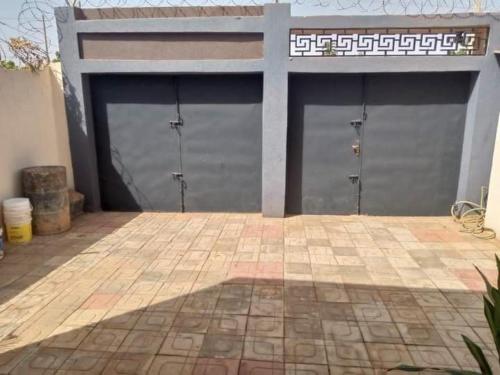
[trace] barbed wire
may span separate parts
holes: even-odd
[[[500,0],[287,0],[283,1],[291,3],[293,8],[299,8],[305,6],[327,8],[339,11],[352,10],[362,12],[374,12],[388,14],[429,14],[461,12],[484,11],[494,12],[500,9]],[[144,0],[77,0],[76,3],[80,3],[82,7],[93,7],[97,8],[106,7],[117,7],[140,6],[150,7],[173,6],[227,6],[250,5],[261,5],[270,1],[259,0]]]
[[[49,37],[54,33],[55,27],[54,8],[58,6],[73,6],[85,8],[110,8],[117,12],[118,8],[141,7],[154,7],[156,16],[161,16],[162,8],[174,7],[233,6],[259,6],[274,0],[23,0],[17,19],[17,25],[14,25],[15,21],[5,22],[0,18],[0,28],[3,26],[9,29],[9,33],[16,32],[30,40],[41,45],[45,43],[45,36],[47,36],[47,49],[53,49],[58,42]],[[435,17],[457,17],[458,12],[461,17],[468,17],[474,12],[500,12],[500,0],[281,0],[291,4],[293,13],[299,15],[306,13],[323,13],[344,15],[353,14],[378,14]],[[0,40],[0,59],[3,52]],[[5,40],[5,32],[0,37]],[[165,14],[169,14],[166,9]]]

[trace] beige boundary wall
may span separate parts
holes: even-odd
[[[0,68],[0,201],[10,197],[21,196],[20,170],[24,167],[42,165],[64,165],[67,169],[69,186],[73,187],[73,177],[62,86],[60,64],[54,64],[50,67],[36,74],[29,71],[8,71]]]
[[[497,234],[497,238],[500,238],[500,128],[500,113],[499,118],[496,137],[490,180],[489,187],[488,199],[486,217],[486,226],[490,227],[495,230]]]

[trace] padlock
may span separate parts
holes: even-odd
[[[353,151],[355,156],[359,157],[360,155],[360,145],[358,144],[354,144],[352,145],[352,149]]]

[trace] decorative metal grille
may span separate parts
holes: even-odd
[[[466,27],[464,28],[424,28],[402,29],[291,29],[290,34],[290,57],[324,56],[331,57],[354,56],[441,56],[486,55],[489,27]]]

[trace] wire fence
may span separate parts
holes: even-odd
[[[55,30],[54,7],[61,6],[73,6],[87,8],[156,7],[223,6],[262,5],[267,2],[275,2],[271,0],[110,0],[23,0],[17,19],[4,19],[0,17],[0,60],[8,54],[6,43],[10,36],[21,36],[32,41],[44,49],[53,51],[57,49],[57,39]],[[427,17],[447,17],[458,14],[462,17],[468,17],[473,13],[481,13],[486,12],[493,13],[500,12],[500,0],[274,0],[290,3],[293,15],[330,14],[346,15],[353,14],[372,14],[405,15],[410,16],[423,15]],[[155,13],[162,12],[158,8]]]

